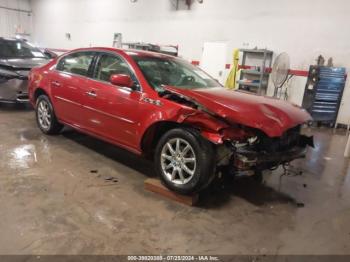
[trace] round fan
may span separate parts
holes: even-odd
[[[272,68],[271,75],[272,81],[274,85],[275,89],[274,90],[274,97],[276,97],[278,93],[278,89],[280,89],[283,85],[287,79],[290,67],[290,62],[289,55],[285,52],[278,55],[275,60]]]

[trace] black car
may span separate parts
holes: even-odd
[[[52,57],[52,53],[50,53],[43,51],[24,40],[20,39],[1,38],[0,36],[0,102],[11,103],[24,103],[28,102],[27,82],[29,71],[34,67],[43,65],[50,61]]]

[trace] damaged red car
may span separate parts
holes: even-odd
[[[188,194],[199,191],[208,186],[218,172],[224,170],[233,174],[249,174],[260,177],[263,170],[272,169],[296,159],[304,156],[308,145],[313,146],[313,138],[301,135],[301,125],[312,119],[305,110],[286,102],[237,91],[227,90],[202,70],[181,59],[167,55],[142,51],[134,51],[109,48],[87,48],[75,50],[55,59],[46,65],[32,70],[29,76],[29,98],[35,108],[38,127],[46,134],[58,134],[65,124],[77,130],[153,159],[156,172],[167,187],[179,193]]]

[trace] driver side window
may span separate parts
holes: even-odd
[[[137,79],[131,71],[127,63],[120,57],[114,55],[108,54],[103,54],[98,61],[94,76],[94,78],[105,82],[109,82],[110,81],[110,77],[114,74],[124,74],[130,76],[137,86],[138,87],[139,87]]]

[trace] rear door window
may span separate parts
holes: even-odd
[[[79,53],[74,53],[66,56],[61,59],[58,64],[56,68],[57,70],[61,71],[75,74],[83,76],[88,76],[89,74],[89,69],[94,57],[94,52],[77,52]]]

